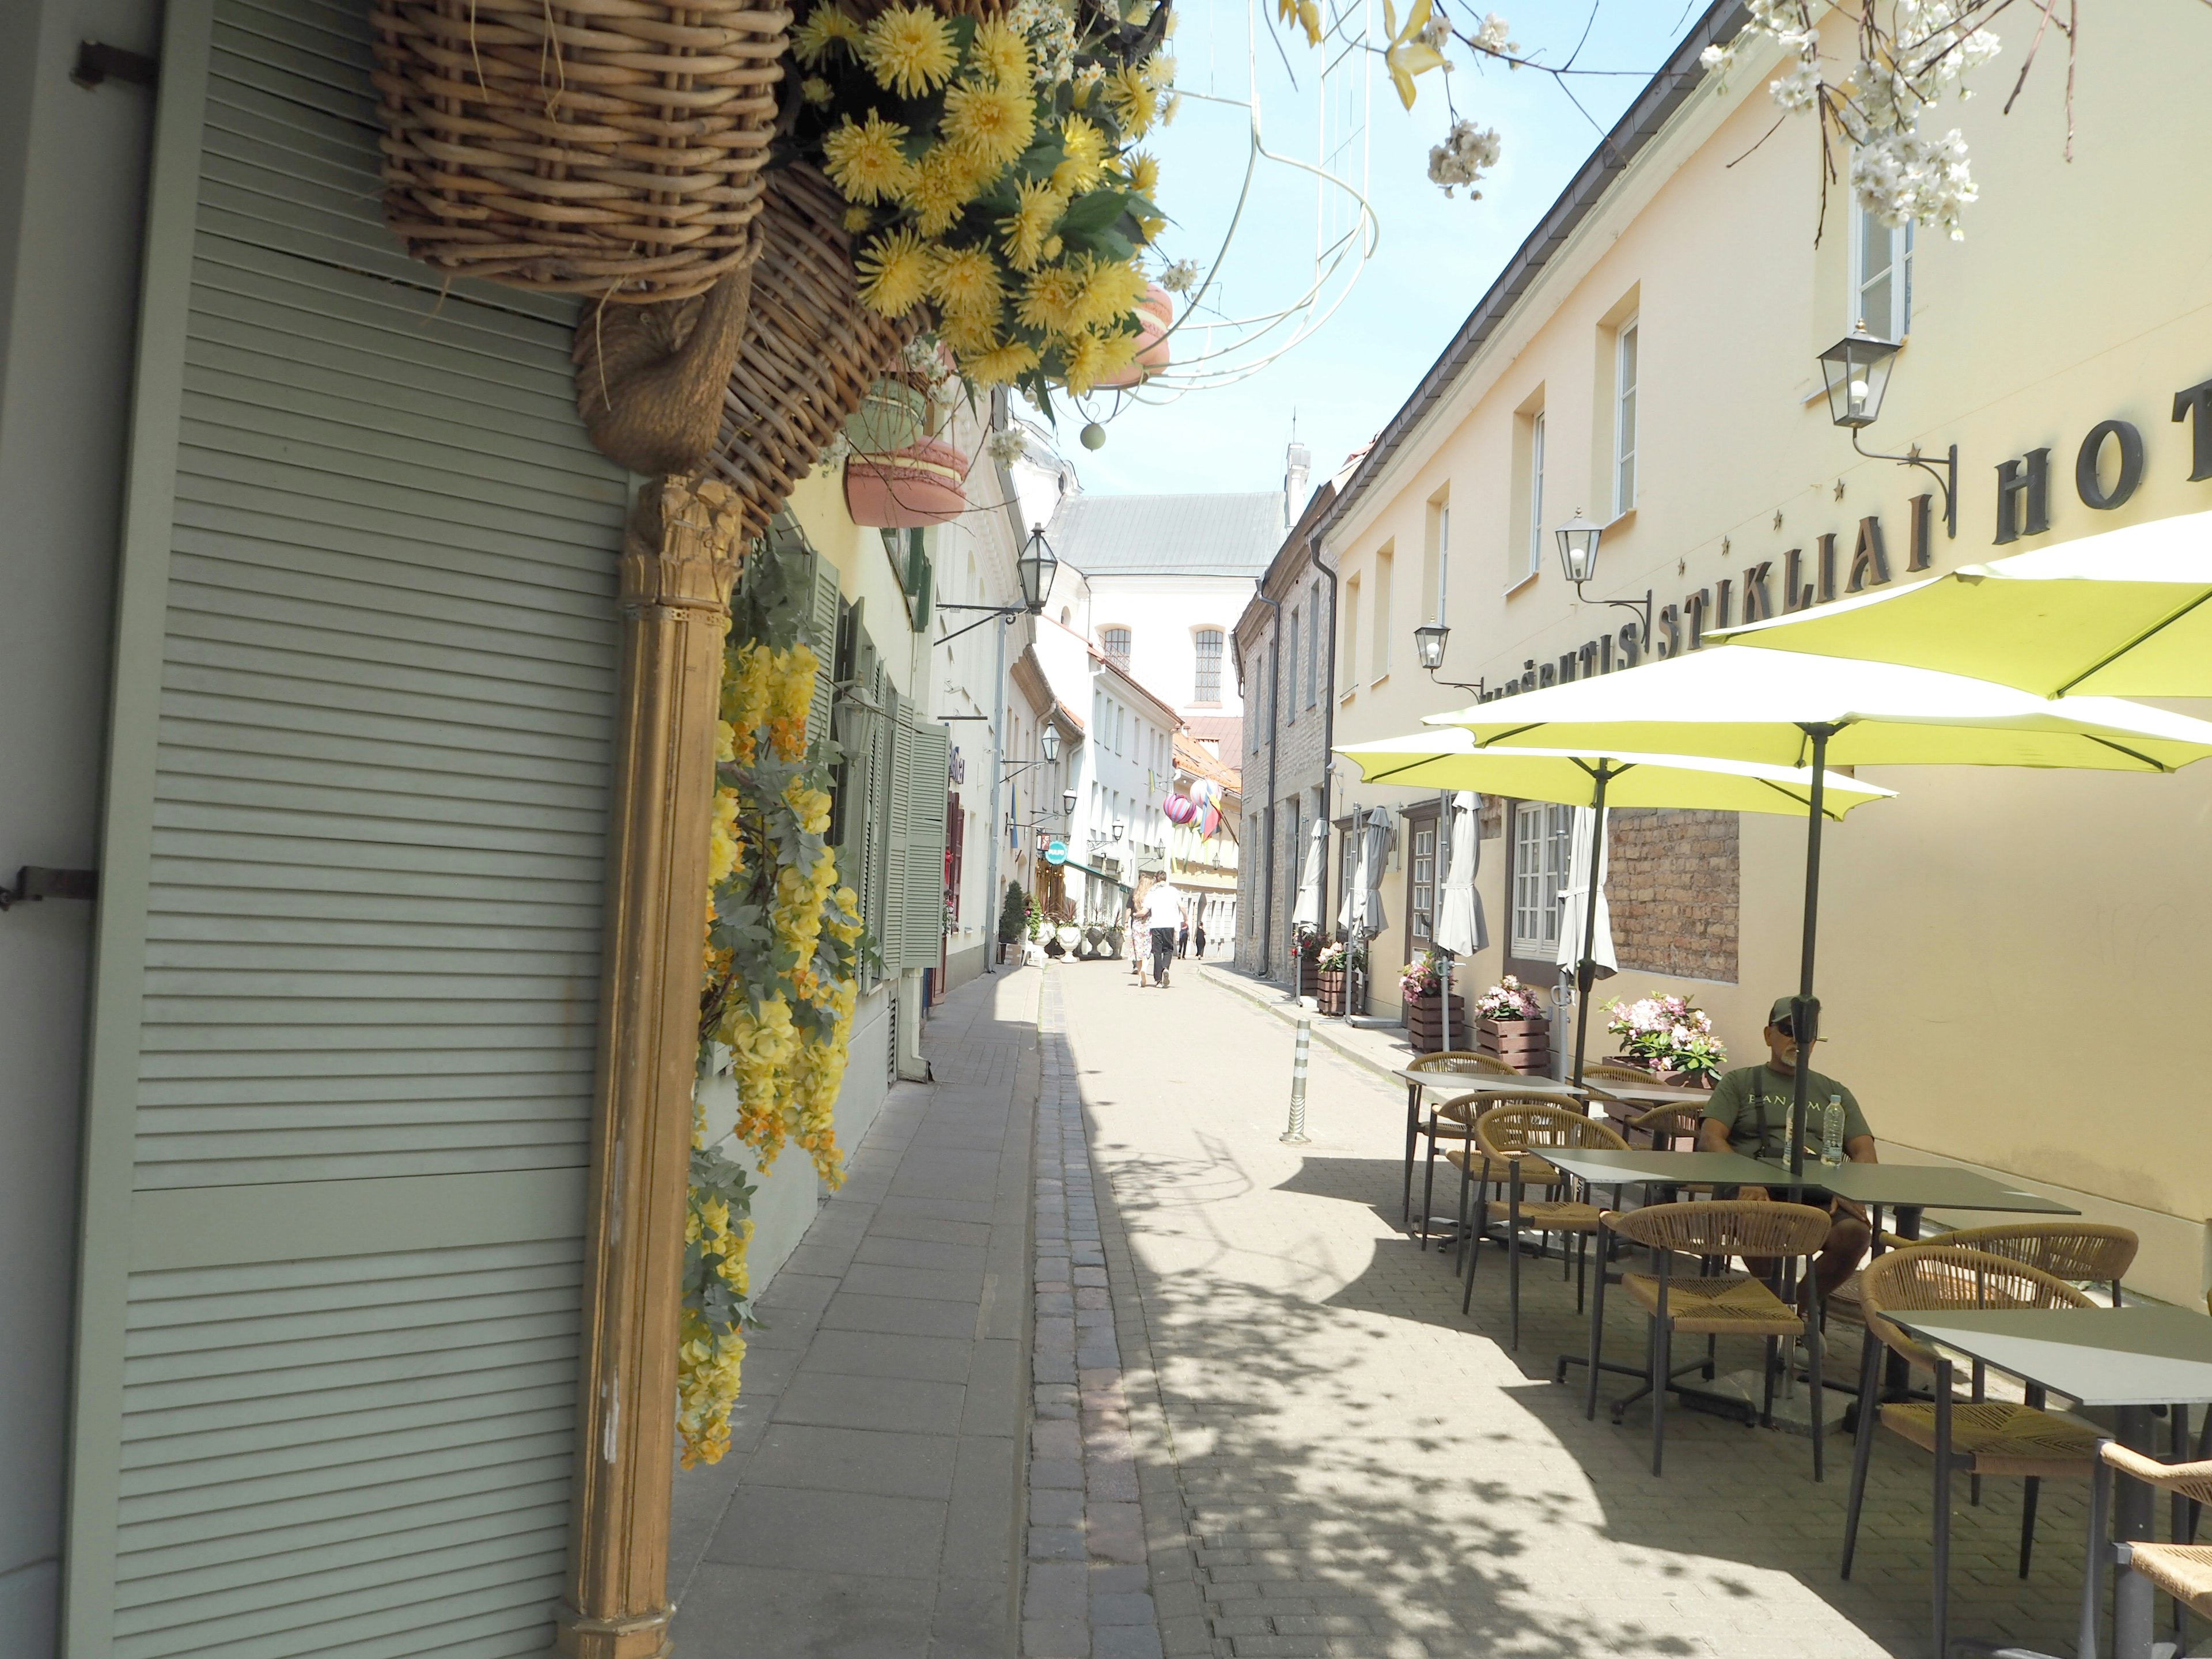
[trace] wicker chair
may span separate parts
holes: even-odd
[[[1673,1140],[1686,1138],[1694,1141],[1705,1109],[1702,1103],[1689,1103],[1652,1109],[1629,1121],[1629,1129],[1649,1135],[1655,1148],[1665,1146],[1671,1151]]]
[[[2076,1221],[2042,1223],[2010,1223],[1949,1231],[1935,1242],[1947,1247],[1976,1249],[2021,1261],[2058,1279],[2076,1284],[2094,1283],[2108,1286],[2115,1307],[2122,1304],[2122,1280],[2140,1248],[2138,1235],[2125,1227]]]
[[[1614,1419],[1644,1391],[1653,1396],[1652,1472],[1662,1470],[1665,1394],[1672,1381],[1671,1337],[1674,1334],[1762,1337],[1765,1343],[1765,1394],[1761,1421],[1771,1425],[1778,1342],[1802,1334],[1808,1342],[1810,1376],[1821,1376],[1817,1289],[1812,1317],[1802,1318],[1763,1281],[1749,1273],[1729,1273],[1680,1277],[1670,1272],[1676,1254],[1706,1259],[1750,1258],[1773,1261],[1812,1256],[1826,1241],[1831,1222],[1827,1212],[1803,1205],[1756,1200],[1727,1200],[1662,1204],[1602,1216],[1604,1226],[1653,1251],[1656,1272],[1622,1273],[1621,1286],[1647,1313],[1650,1334],[1645,1384],[1613,1407]],[[1601,1364],[1605,1273],[1600,1271],[1593,1307],[1586,1416],[1595,1416]],[[1823,1414],[1816,1400],[1812,1419],[1814,1478],[1824,1475]]]
[[[1559,1182],[1559,1172],[1539,1156],[1544,1148],[1626,1150],[1626,1143],[1615,1131],[1576,1110],[1554,1104],[1523,1102],[1502,1103],[1480,1115],[1474,1121],[1475,1156],[1462,1149],[1450,1155],[1462,1170],[1459,1212],[1462,1236],[1470,1241],[1462,1314],[1470,1311],[1473,1284],[1487,1221],[1486,1182],[1502,1178],[1507,1194],[1510,1347],[1518,1348],[1520,1241],[1522,1222],[1532,1223],[1544,1237],[1541,1253],[1548,1255],[1550,1235],[1555,1232],[1585,1239],[1598,1233],[1600,1212],[1589,1203],[1563,1200],[1524,1200],[1522,1194],[1532,1176],[1542,1186]],[[1468,1224],[1469,1191],[1476,1194],[1476,1212],[1471,1230]],[[1481,1159],[1485,1179],[1472,1178],[1477,1154]],[[1577,1312],[1582,1307],[1582,1288],[1577,1283]]]
[[[2212,1547],[2187,1542],[2130,1541],[2106,1547],[2105,1521],[2110,1512],[2109,1492],[2112,1472],[2144,1483],[2186,1504],[2191,1517],[2187,1526],[2177,1522],[2177,1537],[2193,1535],[2193,1511],[2212,1499],[2212,1460],[2167,1465],[2112,1441],[2103,1443],[2092,1511],[2090,1583],[2095,1585],[2102,1563],[2111,1559],[2130,1565],[2177,1602],[2177,1621],[2183,1607],[2212,1618]],[[2085,1609],[2081,1654],[2094,1656],[2091,1609]]]
[[[1424,1133],[1431,1137],[1431,1158],[1434,1156],[1434,1139],[1437,1127],[1437,1112],[1431,1110],[1425,1120],[1421,1109],[1424,1089],[1419,1083],[1407,1083],[1407,1128],[1404,1171],[1403,1220],[1410,1228],[1412,1179],[1418,1146]],[[1495,1057],[1477,1051],[1446,1050],[1419,1056],[1404,1069],[1417,1073],[1435,1072],[1516,1075],[1510,1067]],[[1463,1129],[1455,1137],[1449,1134],[1447,1138],[1467,1139]],[[1422,1235],[1425,1244],[1425,1215]]]
[[[2044,1478],[2088,1479],[2096,1469],[2098,1434],[2044,1410],[2042,1389],[2029,1386],[2027,1404],[1950,1401],[1952,1363],[1906,1334],[1886,1315],[1893,1311],[1988,1308],[2092,1308],[2086,1294],[2043,1270],[1989,1251],[1926,1244],[1893,1251],[1876,1258],[1860,1275],[1861,1305],[1866,1328],[1859,1385],[1857,1429],[1841,1571],[1849,1578],[1876,1423],[1937,1457],[1933,1513],[1936,1650],[1944,1652],[1948,1632],[1948,1579],[1951,1480],[1955,1473],[2026,1478],[2019,1572],[2024,1579],[2030,1570],[2038,1484]],[[1876,1403],[1878,1361],[1884,1346],[1914,1367],[1935,1372],[1936,1401]]]
[[[1417,1138],[1426,1139],[1424,1174],[1424,1216],[1418,1232],[1424,1250],[1429,1237],[1436,1162],[1440,1148],[1455,1146],[1462,1151],[1447,1151],[1447,1157],[1464,1170],[1470,1161],[1461,1154],[1472,1142],[1474,1121],[1512,1097],[1469,1094],[1443,1102],[1416,1124]],[[1554,1185],[1559,1178],[1555,1172],[1532,1165],[1527,1174],[1527,1185]],[[1460,1206],[1460,1238],[1454,1269],[1460,1271],[1465,1265],[1465,1202]],[[1508,1170],[1502,1164],[1476,1179],[1503,1183]]]

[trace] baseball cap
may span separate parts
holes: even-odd
[[[1796,997],[1793,995],[1784,995],[1775,1000],[1771,1007],[1768,1024],[1787,1028],[1791,1026]]]

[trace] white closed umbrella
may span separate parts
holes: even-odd
[[[1556,961],[1570,968],[1587,958],[1606,975],[1618,971],[1605,886],[1610,846],[1596,846],[1595,901],[1592,904],[1592,846],[1604,833],[1603,819],[1594,807],[1575,807],[1571,815],[1569,879],[1558,897],[1561,908]]]
[[[1317,930],[1322,927],[1328,831],[1326,821],[1316,817],[1310,825],[1300,873],[1297,896],[1291,921],[1293,930],[1301,927]]]
[[[1434,943],[1455,956],[1474,953],[1488,947],[1486,921],[1476,885],[1480,859],[1480,828],[1476,795],[1462,790],[1452,797],[1447,873],[1433,929]]]
[[[1369,938],[1377,934],[1387,926],[1387,916],[1380,885],[1390,847],[1391,833],[1387,809],[1377,807],[1370,813],[1354,819],[1354,832],[1359,836],[1355,858],[1354,874],[1340,915],[1340,925]]]

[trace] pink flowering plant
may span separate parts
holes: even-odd
[[[1610,1018],[1607,1030],[1621,1039],[1621,1054],[1646,1066],[1703,1078],[1715,1076],[1727,1060],[1725,1047],[1714,1035],[1711,1016],[1683,996],[1657,996],[1626,1003],[1618,999],[1604,1006]]]
[[[1476,1018],[1510,1022],[1544,1019],[1547,1017],[1534,992],[1510,974],[1476,998],[1474,1012]]]
[[[1317,957],[1317,967],[1322,972],[1346,971],[1354,969],[1364,969],[1367,964],[1365,947],[1352,948],[1344,939],[1331,939],[1322,945]]]
[[[1443,977],[1443,963],[1437,953],[1432,951],[1425,951],[1419,953],[1400,970],[1399,983],[1402,997],[1427,998],[1440,994]]]

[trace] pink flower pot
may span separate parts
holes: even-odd
[[[954,446],[937,439],[927,438],[890,453],[852,455],[845,466],[845,494],[848,513],[857,525],[882,528],[915,528],[950,522],[965,510],[964,482],[969,459]]]
[[[1166,336],[1174,321],[1173,298],[1156,284],[1148,286],[1134,313],[1139,323],[1139,346],[1134,359],[1127,367],[1100,378],[1097,383],[1103,388],[1121,390],[1133,387],[1170,365],[1172,356]]]

